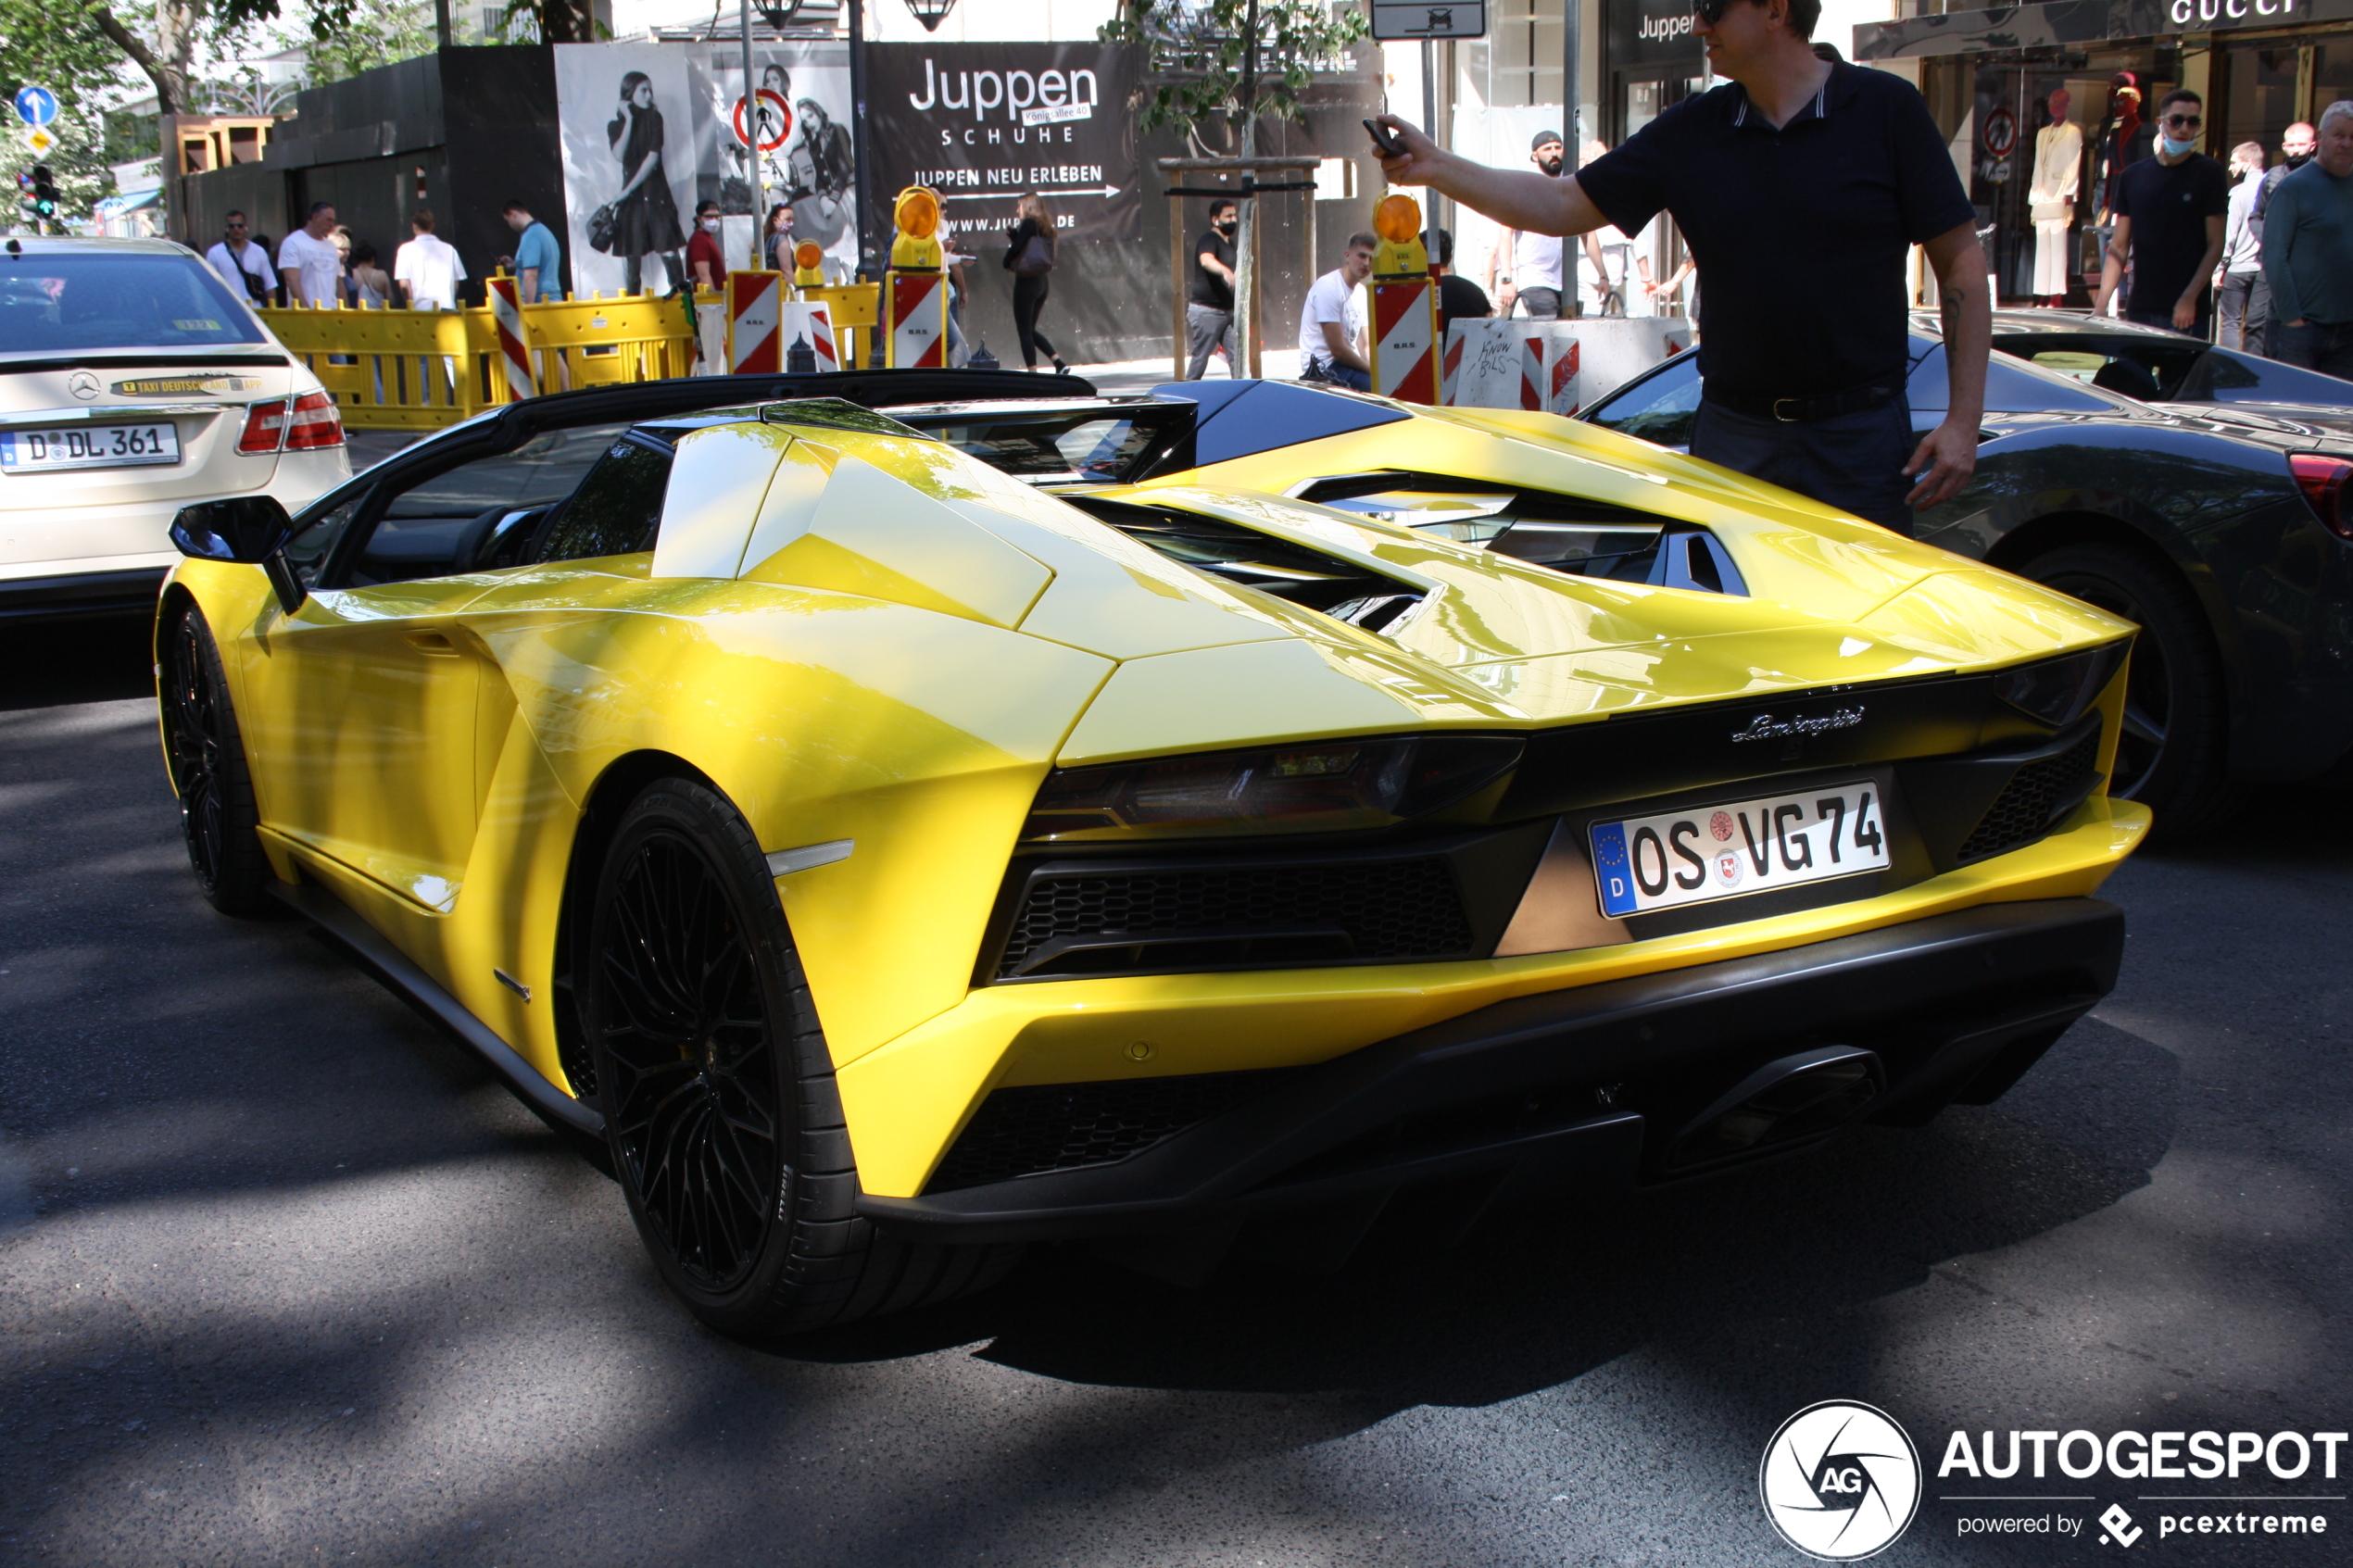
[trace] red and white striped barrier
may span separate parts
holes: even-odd
[[[1374,329],[1372,348],[1373,391],[1401,400],[1430,405],[1438,404],[1441,395],[1436,281],[1427,276],[1375,279],[1371,285]]]
[[[488,284],[509,398],[518,400],[533,397],[537,392],[530,354],[525,345],[518,282],[513,278],[493,277]]]
[[[886,274],[885,298],[888,307],[887,365],[893,368],[945,368],[947,362],[949,287],[944,272],[890,271]]]
[[[761,270],[731,270],[726,277],[728,368],[736,373],[776,372],[783,370],[780,322],[783,278],[779,273]]]
[[[789,370],[788,358],[796,341],[809,345],[817,372],[832,371],[841,369],[837,342],[830,318],[830,307],[821,302],[786,302],[783,304],[775,336],[786,359],[783,366]]]
[[[1691,324],[1679,318],[1604,318],[1554,321],[1516,319],[1460,319],[1450,324],[1445,360],[1444,395],[1450,406],[1535,409],[1570,417],[1689,345]]]

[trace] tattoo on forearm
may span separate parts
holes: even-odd
[[[1957,339],[1961,318],[1964,295],[1948,291],[1942,295],[1940,305],[1940,319],[1943,336],[1948,344]]]

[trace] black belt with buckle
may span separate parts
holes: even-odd
[[[1704,389],[1704,398],[1733,411],[1753,417],[1786,422],[1812,422],[1845,414],[1867,411],[1885,407],[1901,394],[1901,384],[1854,387],[1841,392],[1806,396],[1777,396],[1747,394],[1706,385]]]

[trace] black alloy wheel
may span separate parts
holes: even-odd
[[[749,827],[724,797],[698,780],[674,778],[649,784],[622,816],[604,859],[575,971],[581,1028],[587,1037],[611,1156],[641,1237],[668,1285],[700,1320],[724,1332],[754,1336],[803,1330],[947,1298],[994,1281],[1017,1257],[1018,1248],[919,1247],[877,1235],[853,1213],[858,1180],[830,1060],[769,869]]]
[[[2227,697],[2221,659],[2196,597],[2171,565],[2128,546],[2083,545],[2058,549],[2027,563],[2021,574],[2141,626],[2131,656],[2122,723],[2108,794],[2147,804],[2155,814],[2152,833],[2173,839],[2202,830],[2226,815],[2237,799],[2227,774]]]
[[[751,942],[730,905],[723,881],[694,842],[673,829],[656,827],[638,835],[611,882],[596,975],[602,1005],[598,1082],[605,1091],[610,1135],[644,1218],[679,1273],[700,1293],[724,1294],[743,1281],[761,1250],[779,1185],[782,1112],[774,1036]]]
[[[169,624],[158,671],[158,696],[169,771],[178,800],[184,842],[202,893],[218,911],[247,918],[276,910],[266,892],[271,874],[258,837],[254,791],[219,650],[200,609],[187,604]]]

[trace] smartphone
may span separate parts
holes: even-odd
[[[1378,151],[1383,158],[1403,156],[1406,149],[1390,130],[1373,119],[1367,118],[1362,121]]]

